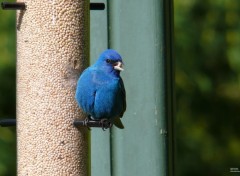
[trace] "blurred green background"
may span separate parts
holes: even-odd
[[[15,118],[16,110],[16,97],[16,85],[15,81],[16,77],[15,65],[16,51],[15,40],[16,42],[15,25],[15,13],[12,11],[4,11],[0,8],[0,119],[5,118]],[[15,136],[16,131],[14,127],[8,128],[0,128],[0,176],[12,176],[16,175],[16,134]]]
[[[15,70],[16,66],[15,61],[16,63],[16,47],[15,40],[16,42],[15,25],[15,11],[4,11],[0,8],[0,119],[5,118],[15,118],[16,98],[16,85],[15,81],[16,77],[16,72]],[[16,131],[14,127],[8,128],[0,128],[0,176],[12,176],[16,175],[16,134],[15,136]]]
[[[176,81],[176,94],[177,110],[176,117],[177,159],[177,172],[179,176],[186,176],[190,175],[199,176],[220,176],[233,175],[234,173],[230,173],[230,168],[240,168],[240,67],[240,0],[175,0],[175,53],[176,69],[175,73]]]
[[[176,176],[219,176],[234,175],[234,173],[230,173],[230,168],[240,168],[240,120],[239,116],[240,112],[240,0],[174,0],[174,33],[175,39],[174,48],[175,52],[176,78],[176,139],[177,143],[176,172]],[[15,31],[15,12],[0,10],[0,118],[15,117],[15,90],[16,92],[15,75],[16,49],[15,42],[16,38]],[[15,128],[0,128],[0,176],[16,175],[16,151]]]

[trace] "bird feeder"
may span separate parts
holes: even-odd
[[[66,0],[68,1],[54,0],[50,1],[44,0],[41,1],[25,0],[25,9],[21,9],[17,11],[17,113],[17,170],[19,176],[32,175],[88,175],[88,130],[85,128],[74,128],[73,123],[74,119],[85,119],[85,115],[78,108],[74,98],[76,83],[80,73],[85,68],[88,63],[89,51],[89,0]]]

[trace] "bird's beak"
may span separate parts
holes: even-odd
[[[114,69],[117,70],[122,71],[125,70],[121,67],[123,66],[122,62],[116,62],[114,65]]]

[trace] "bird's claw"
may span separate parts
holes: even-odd
[[[85,118],[84,122],[84,126],[85,126],[89,129],[87,130],[91,130],[89,126],[88,125],[89,121],[89,117],[88,117],[86,118]]]
[[[97,120],[93,120],[89,117],[85,118],[83,121],[79,121],[82,123],[78,124],[75,121],[75,125],[78,126],[78,125],[80,126],[84,126],[88,128],[88,130],[91,130],[90,127],[102,127],[103,131],[105,131],[107,129],[112,127],[113,125],[113,124],[110,120],[106,119]]]
[[[101,122],[103,131],[105,131],[107,129],[112,127],[113,126],[112,122],[107,119],[103,119],[99,121]]]

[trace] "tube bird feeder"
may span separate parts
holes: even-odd
[[[73,175],[84,176],[88,174],[88,132],[87,128],[74,128],[73,123],[74,119],[86,119],[85,115],[80,111],[74,98],[77,79],[82,70],[88,65],[89,49],[89,0],[68,0],[64,1],[58,0],[44,0],[40,1],[32,0],[25,0],[26,9],[17,11],[17,169],[18,176],[33,175],[49,175],[53,176],[66,175]]]

